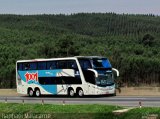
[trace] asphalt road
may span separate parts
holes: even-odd
[[[0,98],[0,102],[15,103],[29,103],[33,104],[34,103],[38,103],[43,104],[41,103],[48,104],[100,104],[113,105],[129,107],[139,107],[141,102],[142,107],[160,107],[160,97],[143,97],[137,96],[139,97],[133,96],[113,96],[115,97],[107,96],[89,96],[81,98],[75,97],[71,98],[66,96],[51,96],[35,97],[21,96],[9,97],[5,97],[1,96]]]

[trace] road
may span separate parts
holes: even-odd
[[[160,107],[160,97],[146,97],[148,96],[143,97],[137,96],[139,97],[133,96],[123,96],[107,97],[102,96],[94,97],[96,96],[91,96],[80,98],[77,97],[71,98],[64,96],[51,96],[35,97],[21,96],[17,96],[11,97],[13,96],[7,97],[0,96],[0,102],[15,103],[34,103],[42,103],[44,102],[46,104],[100,104],[113,105],[129,107],[139,107],[140,102],[142,106],[145,107]]]

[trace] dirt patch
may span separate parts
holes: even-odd
[[[122,96],[160,96],[160,87],[123,87],[121,88],[119,89],[121,90],[115,90],[117,91],[117,95]]]
[[[0,96],[19,96],[21,94],[18,94],[16,89],[0,89]]]

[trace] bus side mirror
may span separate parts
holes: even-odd
[[[94,73],[96,78],[98,77],[98,72],[96,70],[92,69],[88,69],[88,70],[93,72]]]
[[[115,80],[118,76],[119,78],[119,71],[117,69],[113,68],[112,69],[114,76]]]

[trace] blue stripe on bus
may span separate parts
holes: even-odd
[[[57,85],[40,85],[43,89],[52,94],[57,94]]]
[[[28,74],[26,73],[33,74],[38,73],[38,77],[55,77],[58,75],[56,74],[62,72],[62,70],[31,70],[29,71],[18,71],[18,73],[22,81],[23,80],[25,82],[27,82],[25,75]],[[44,85],[38,84],[40,83],[35,80],[28,80],[28,85],[29,84],[34,84],[38,85],[48,92],[52,94],[57,94],[57,85]]]
[[[41,77],[53,77],[54,75],[54,77],[58,75],[56,74],[62,72],[62,70],[39,70],[38,72],[38,76]]]

